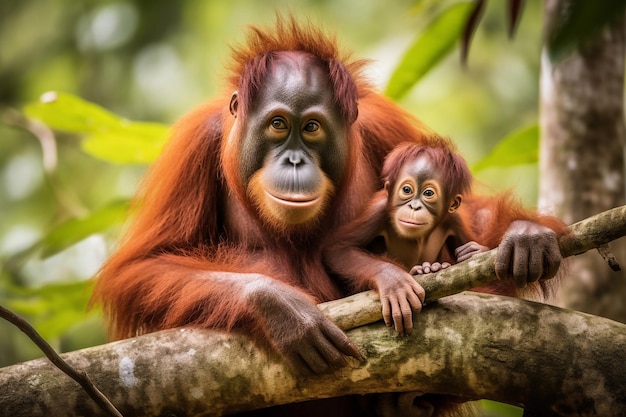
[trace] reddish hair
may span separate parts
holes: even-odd
[[[273,62],[289,54],[300,53],[320,62],[327,68],[329,79],[333,87],[335,99],[345,120],[350,124],[356,120],[358,113],[358,88],[355,80],[359,78],[359,74],[368,61],[364,60],[350,61],[348,55],[343,56],[334,37],[329,37],[312,24],[300,25],[293,16],[287,19],[278,16],[274,27],[268,28],[251,26],[244,45],[233,46],[232,61],[229,67],[230,71],[229,82],[231,88],[239,91],[239,110],[244,118],[250,105],[272,66]]]
[[[432,137],[430,143],[426,145],[409,142],[402,143],[397,146],[389,153],[385,159],[381,175],[384,183],[388,181],[392,184],[395,184],[400,170],[408,161],[412,161],[421,156],[426,156],[438,168],[446,193],[451,197],[458,194],[466,195],[470,193],[473,179],[472,175],[466,162],[456,151],[454,144],[448,139],[437,137]]]

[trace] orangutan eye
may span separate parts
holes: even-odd
[[[272,119],[270,123],[273,129],[280,130],[287,129],[287,125],[285,121],[281,118],[277,117],[273,119]]]
[[[423,196],[427,198],[431,198],[435,196],[435,192],[432,188],[428,188],[423,191]]]
[[[410,185],[406,184],[401,187],[401,194],[406,196],[414,194],[413,193],[413,189]]]
[[[304,129],[305,131],[310,133],[318,131],[320,128],[320,124],[314,121],[309,121],[304,127]]]

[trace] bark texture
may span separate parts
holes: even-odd
[[[618,24],[603,30],[599,36],[588,43],[579,46],[572,55],[557,63],[550,62],[547,53],[543,53],[540,91],[541,101],[540,118],[541,130],[539,206],[541,210],[560,217],[568,224],[625,203],[624,145],[625,141],[624,112],[623,102],[624,90],[625,32],[624,19],[619,19]],[[608,268],[598,253],[588,253],[572,261],[567,279],[563,282],[559,299],[560,305],[626,322],[626,272],[615,273]],[[548,34],[567,11],[569,0],[546,0],[545,5],[545,29]],[[611,249],[622,264],[626,263],[626,239],[611,244]]]
[[[415,277],[426,292],[426,302],[430,302],[445,296],[456,294],[462,291],[485,285],[497,279],[494,266],[497,252],[497,248],[487,252],[477,255],[462,263],[438,272]],[[595,215],[569,226],[569,233],[559,239],[559,246],[563,257],[569,257],[580,255],[595,248],[608,245],[609,243],[626,235],[626,206],[620,206]],[[320,309],[336,323],[342,330],[347,330],[374,322],[382,319],[380,304],[380,300],[376,291],[368,291],[338,300],[327,302],[319,305]],[[605,261],[598,267],[603,270],[608,269]],[[565,267],[569,270],[569,264]]]
[[[415,319],[415,330],[410,337],[396,337],[381,322],[351,330],[348,334],[368,359],[365,363],[352,362],[347,368],[330,375],[306,378],[294,376],[278,358],[256,348],[246,337],[204,330],[178,329],[151,334],[63,355],[68,362],[87,371],[93,380],[125,416],[215,416],[273,405],[340,395],[395,391],[418,391],[460,395],[469,398],[486,398],[520,406],[537,415],[616,417],[626,415],[626,391],[623,384],[626,371],[626,325],[602,318],[517,299],[473,293],[463,293],[433,302]],[[44,359],[0,369],[0,414],[15,417],[98,416],[103,414],[78,386]]]
[[[125,416],[200,416],[219,415],[311,399],[350,394],[416,391],[458,395],[473,399],[486,398],[524,407],[538,415],[597,416],[620,416],[626,414],[626,326],[610,320],[511,298],[466,293],[449,297],[443,296],[494,280],[494,250],[424,278],[430,304],[416,318],[412,336],[398,338],[381,324],[381,307],[376,292],[370,291],[319,306],[323,312],[345,330],[371,323],[347,333],[368,359],[364,364],[353,362],[348,368],[329,376],[310,378],[295,377],[278,358],[258,349],[242,335],[227,335],[219,332],[184,329],[166,331],[62,355],[74,368],[88,372],[95,384]],[[41,359],[0,369],[0,416],[63,416],[104,415],[77,384],[45,359]],[[602,213],[570,226],[571,233],[559,239],[561,250],[565,256],[582,253],[626,234],[626,210],[625,206]]]

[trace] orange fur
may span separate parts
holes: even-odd
[[[500,243],[511,222],[518,220],[528,220],[542,225],[551,229],[561,236],[567,233],[567,226],[560,220],[554,217],[543,215],[525,207],[509,193],[503,193],[497,196],[473,195],[465,199],[459,211],[464,223],[470,225],[477,241],[490,248],[496,248]],[[513,281],[499,281],[474,290],[494,294],[513,296],[539,301],[549,301],[553,300],[561,278],[563,274],[559,273],[554,279],[533,283],[522,289],[517,288]]]
[[[240,151],[240,134],[232,129],[233,123],[229,108],[230,95],[226,95],[194,110],[174,125],[170,141],[143,181],[132,210],[132,221],[118,248],[100,271],[91,302],[102,306],[113,338],[118,339],[153,331],[181,326],[244,330],[263,345],[272,345],[258,315],[246,296],[248,288],[254,285],[259,274],[292,287],[312,303],[339,298],[350,293],[330,277],[323,267],[321,244],[331,231],[348,222],[364,209],[368,200],[379,187],[378,181],[384,157],[394,146],[404,141],[427,143],[432,139],[433,132],[389,100],[376,93],[360,73],[364,62],[347,60],[334,41],[311,26],[300,26],[293,21],[279,19],[275,30],[253,29],[246,45],[234,48],[230,88],[239,92],[244,108],[252,102],[257,87],[263,80],[263,71],[257,65],[274,51],[302,51],[317,57],[327,64],[335,96],[345,120],[355,120],[350,129],[349,160],[347,171],[315,226],[292,234],[278,233],[261,219],[250,202],[238,173],[238,158]],[[493,229],[489,223],[476,224],[477,231],[495,245],[511,219],[517,218],[538,219],[535,215],[505,201],[489,199],[466,204],[470,225],[474,214],[486,207],[497,213],[498,222]],[[246,117],[243,110],[236,117]]]

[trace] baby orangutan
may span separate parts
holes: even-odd
[[[362,291],[374,288],[378,290],[381,300],[385,323],[389,326],[393,323],[398,334],[409,334],[412,329],[412,313],[421,311],[425,294],[421,286],[413,279],[412,275],[434,272],[489,249],[474,242],[472,232],[457,212],[464,195],[470,192],[472,179],[470,171],[462,157],[451,150],[453,146],[449,141],[442,138],[438,143],[423,145],[411,143],[400,144],[389,153],[385,160],[382,173],[385,188],[376,193],[362,214],[338,231],[336,240],[327,246],[324,253],[324,259],[331,270],[347,280],[353,291]],[[377,259],[376,266],[372,268],[372,257]]]

